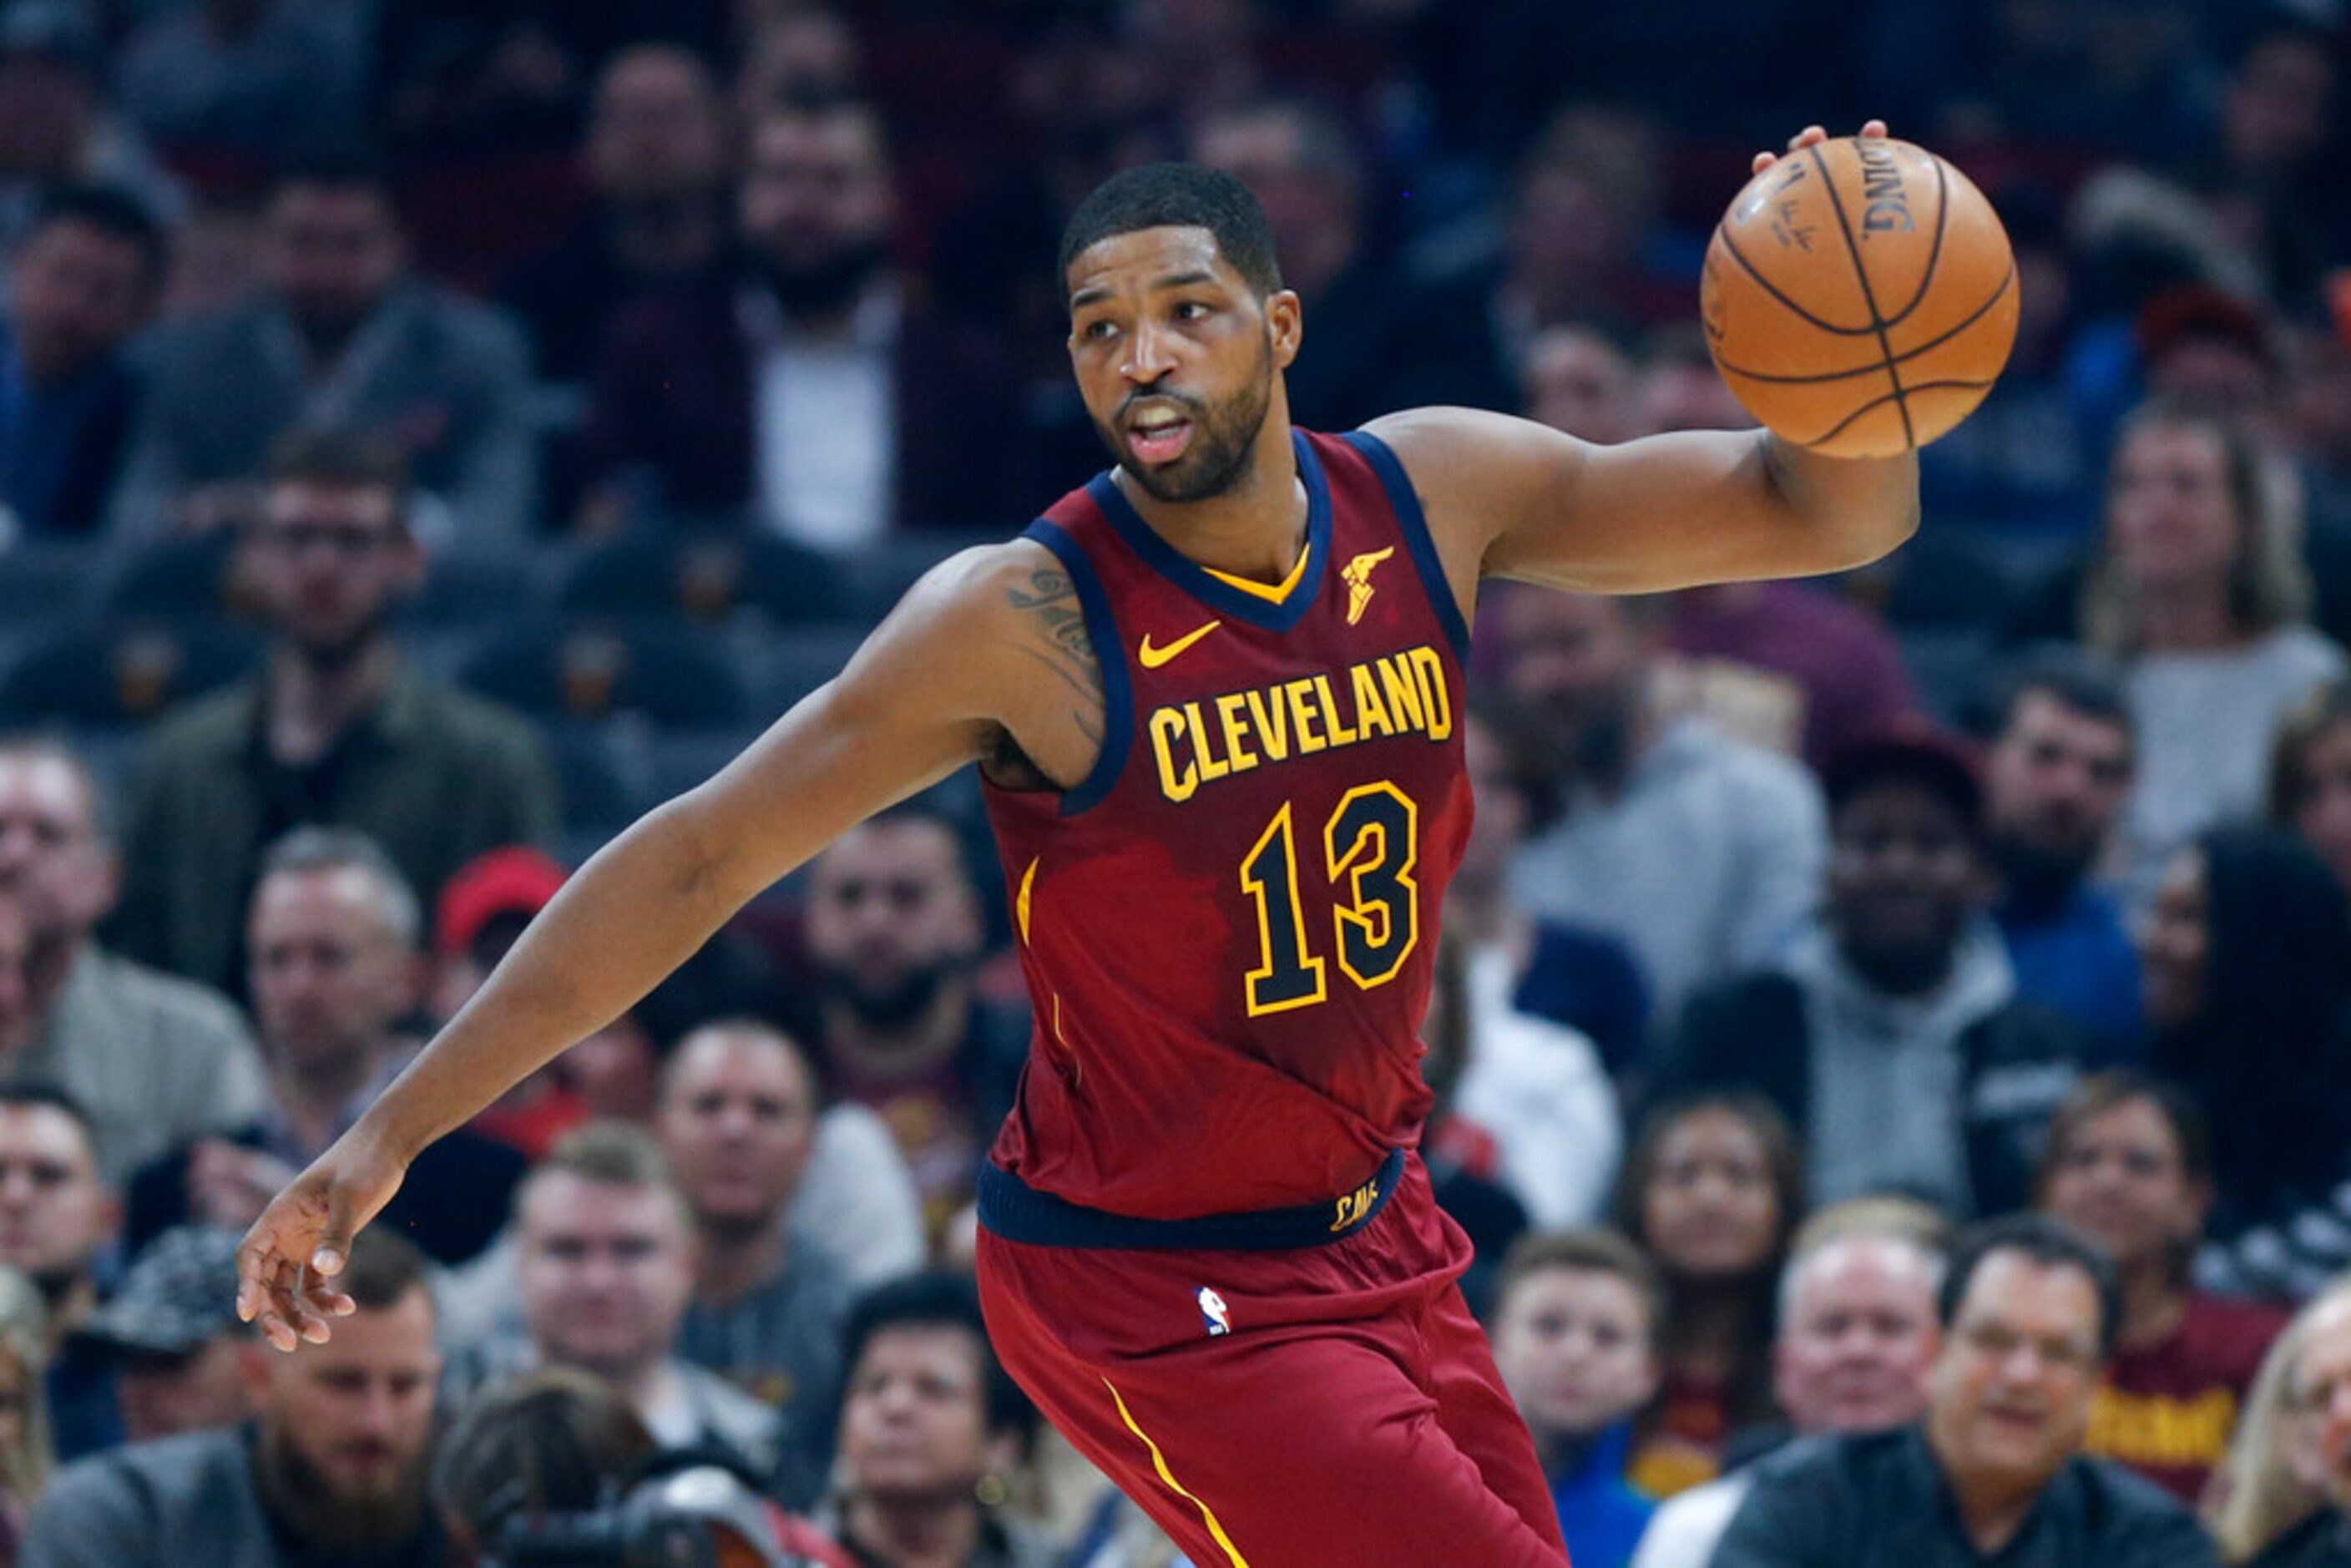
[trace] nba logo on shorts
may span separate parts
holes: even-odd
[[[1212,1288],[1203,1287],[1198,1290],[1196,1300],[1203,1314],[1207,1333],[1211,1338],[1230,1333],[1228,1309],[1220,1296]]]

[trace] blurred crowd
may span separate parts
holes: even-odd
[[[469,996],[578,862],[822,682],[922,570],[967,542],[1005,537],[1106,461],[1069,377],[1054,243],[1075,201],[1120,166],[1184,157],[1235,172],[1265,204],[1307,325],[1290,408],[1322,430],[1425,402],[1513,411],[1595,442],[1750,423],[1710,366],[1694,310],[1704,242],[1757,149],[1876,113],[1970,173],[2010,228],[2024,308],[2013,361],[1978,416],[1923,456],[1924,528],[1894,559],[1847,578],[1620,600],[1492,587],[1482,598],[1465,737],[1479,813],[1445,918],[1424,1155],[1479,1258],[1466,1284],[1542,1452],[1577,1564],[2351,1563],[2351,22],[2339,0],[1700,0],[1648,7],[1499,0],[0,0],[0,1563],[492,1563],[510,1532],[696,1464],[729,1473],[778,1547],[821,1563],[1156,1568],[1174,1550],[1040,1425],[992,1359],[968,1281],[974,1171],[1016,1091],[1030,1026],[970,779],[854,829],[633,1010],[422,1156],[347,1276],[358,1309],[326,1346],[267,1356],[230,1316],[235,1237]]]

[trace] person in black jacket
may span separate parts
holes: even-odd
[[[2090,1043],[2077,1026],[2019,998],[2002,940],[1984,912],[1991,894],[1980,789],[1967,756],[1938,737],[1920,733],[1878,739],[1848,752],[1826,775],[1832,833],[1823,913],[1777,968],[1722,982],[1694,996],[1668,1060],[1663,1088],[1748,1087],[1761,1092],[1793,1123],[1807,1151],[1811,1199],[1822,1203],[1887,1189],[1914,1195],[1958,1217],[2000,1213],[2028,1202],[2034,1159],[2050,1115],[2073,1087]]]
[[[2211,1543],[2180,1503],[2121,1467],[2081,1454],[2095,1394],[2119,1328],[2119,1287],[2103,1252],[2056,1220],[2028,1215],[1990,1223],[1961,1238],[1939,1295],[1944,1340],[1928,1375],[1928,1408],[1923,1422],[1887,1432],[1805,1439],[1757,1463],[1755,1483],[1712,1559],[1713,1568],[1959,1568],[1991,1562],[2016,1568],[2213,1568],[2220,1561]]]

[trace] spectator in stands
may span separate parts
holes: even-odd
[[[155,220],[128,195],[107,186],[68,186],[51,193],[42,204],[10,267],[8,319],[0,331],[0,497],[20,531],[29,536],[89,535],[101,524],[127,455],[143,384],[125,349],[155,308],[168,264],[166,237]]]
[[[379,1226],[357,1239],[337,1285],[356,1309],[338,1322],[330,1343],[303,1345],[296,1354],[257,1356],[259,1419],[251,1428],[207,1430],[120,1449],[69,1467],[56,1477],[31,1523],[23,1561],[27,1568],[109,1568],[170,1562],[256,1564],[418,1565],[443,1562],[443,1534],[425,1500],[442,1356],[434,1343],[434,1312],[423,1258],[393,1231]]]
[[[2104,1255],[2064,1228],[2038,1216],[1994,1221],[1961,1237],[1940,1291],[1941,1344],[1932,1367],[1925,1421],[1889,1432],[1817,1437],[1761,1460],[1754,1483],[1713,1559],[1714,1568],[1760,1568],[1834,1563],[1841,1568],[1917,1568],[1919,1564],[1985,1562],[2135,1564],[2135,1568],[2210,1568],[2219,1561],[2193,1519],[2175,1501],[2138,1476],[2080,1452],[2100,1372],[2111,1351],[2120,1315],[2117,1286]]]
[[[1587,441],[1611,445],[1648,433],[1642,399],[1639,367],[1621,345],[1596,327],[1571,323],[1545,328],[1530,341],[1521,369],[1522,408],[1527,417]]]
[[[605,527],[632,517],[756,515],[759,526],[818,548],[846,549],[904,526],[995,527],[1033,507],[1046,479],[1029,473],[1013,356],[975,329],[937,318],[914,298],[887,249],[898,196],[882,119],[873,104],[845,100],[773,110],[750,128],[737,209],[748,270],[738,289],[705,288],[643,302],[618,318],[598,372],[586,444],[592,469],[582,526]]]
[[[665,1448],[708,1447],[726,1454],[766,1480],[776,1479],[784,1435],[778,1413],[677,1353],[680,1325],[695,1287],[693,1216],[655,1141],[642,1130],[618,1123],[591,1123],[566,1135],[516,1191],[513,1210],[525,1333],[503,1334],[465,1348],[453,1375],[453,1386],[470,1392],[538,1366],[571,1367],[611,1383]]]
[[[2250,1303],[2227,1301],[2190,1288],[2190,1270],[2213,1199],[2210,1137],[2203,1112],[2174,1085],[2143,1074],[2116,1071],[2085,1081],[2053,1119],[2040,1179],[2040,1207],[2102,1245],[2115,1264],[2122,1291],[2122,1312],[2113,1361],[2095,1402],[2085,1449],[2127,1465],[2194,1507],[2224,1454],[2263,1354],[2284,1322],[2283,1314]]]
[[[177,216],[183,197],[179,184],[156,162],[108,101],[100,42],[88,8],[64,0],[19,0],[0,16],[0,257],[12,257],[50,190],[63,184],[102,183],[124,190],[152,214],[168,222]]]
[[[1575,1142],[1577,1124],[1593,1121],[1591,1093],[1609,1092],[1588,1051],[1570,1046],[1560,1061],[1512,1051],[1488,1058],[1488,1069],[1476,1087],[1481,1109],[1496,1115],[1497,1127],[1460,1110],[1461,1091],[1470,1061],[1471,1032],[1463,946],[1448,930],[1440,941],[1422,1034],[1426,1048],[1420,1068],[1433,1101],[1422,1126],[1421,1151],[1435,1201],[1468,1239],[1475,1256],[1458,1282],[1470,1313],[1485,1322],[1500,1261],[1530,1227],[1529,1208],[1520,1195],[1513,1155],[1541,1178],[1582,1166],[1580,1151],[1561,1157],[1561,1146]],[[947,1267],[976,1273],[979,1228],[976,1207],[958,1216],[941,1242],[940,1258]],[[1529,1135],[1552,1127],[1552,1147],[1538,1146]],[[1604,1097],[1601,1105],[1613,1124],[1614,1102]],[[1613,1146],[1605,1151],[1612,1174],[1616,1152]]]
[[[2281,727],[2272,755],[2269,790],[2270,821],[2274,827],[2296,832],[2326,861],[2351,896],[2351,683],[2338,682],[2325,688],[2291,716]]]
[[[2271,1343],[2250,1393],[2229,1450],[2205,1498],[2202,1515],[2225,1563],[2250,1563],[2324,1508],[2326,1464],[2320,1445],[2317,1415],[2300,1405],[2294,1385],[2300,1336],[2314,1313],[2335,1295],[2331,1290],[2306,1304]]]
[[[1916,1420],[1925,1411],[1927,1371],[1937,1349],[1936,1292],[1943,1271],[1943,1255],[1933,1239],[1941,1225],[1932,1211],[1897,1200],[1865,1199],[1823,1210],[1800,1232],[1782,1277],[1779,1332],[1772,1358],[1775,1396],[1792,1437],[1886,1430]],[[1665,1502],[1641,1541],[1633,1568],[1704,1568],[1753,1483],[1753,1445],[1742,1442],[1749,1463]]]
[[[110,1182],[122,1183],[138,1166],[180,1142],[240,1125],[258,1113],[264,1099],[260,1061],[242,1018],[220,996],[111,955],[93,940],[93,926],[116,904],[118,869],[100,788],[82,758],[62,740],[0,736],[0,969],[20,977],[17,985],[0,984],[0,1082],[55,1083],[68,1090],[89,1114],[98,1140],[101,1167]]]
[[[333,9],[292,0],[207,0],[152,14],[131,34],[119,54],[117,79],[124,109],[154,144],[183,162],[220,166],[222,173],[265,165],[284,149],[343,145],[362,130],[366,105],[361,23]]]
[[[250,1359],[259,1347],[235,1315],[236,1233],[211,1227],[187,1226],[166,1230],[141,1250],[110,1299],[85,1320],[77,1334],[111,1360],[125,1435],[133,1443],[240,1424],[255,1416]]]
[[[1512,870],[1531,824],[1542,815],[1542,790],[1529,758],[1542,748],[1530,712],[1499,690],[1475,690],[1461,718],[1465,763],[1478,807],[1472,831],[1447,894],[1444,929],[1463,940],[1466,964],[1473,976],[1500,968],[1508,1005],[1515,1012],[1557,1022],[1583,1036],[1611,1073],[1625,1074],[1635,1065],[1646,1042],[1650,1004],[1640,967],[1621,941],[1587,929],[1532,915],[1513,890]],[[1544,1221],[1554,1228],[1587,1221],[1591,1215]]]
[[[1971,765],[1952,745],[1924,733],[1879,740],[1846,756],[1826,782],[1833,833],[1823,913],[1779,967],[1711,987],[1692,1001],[1667,1069],[1670,1083],[1756,1088],[1781,1110],[1804,1138],[1813,1200],[1832,1201],[1876,1191],[1904,1191],[1957,1216],[2001,1214],[2029,1199],[2033,1159],[2049,1118],[2074,1082],[2089,1039],[2063,1019],[2020,999],[2002,941],[1984,912],[1990,890],[1980,790]]]
[[[225,312],[163,328],[152,344],[150,396],[116,508],[119,528],[132,538],[219,521],[237,486],[259,476],[275,443],[289,430],[359,424],[382,429],[399,446],[418,485],[437,501],[435,533],[453,539],[516,540],[532,523],[536,456],[529,420],[527,355],[519,332],[504,315],[428,283],[413,272],[388,176],[365,162],[326,159],[289,164],[277,176],[265,214],[265,287]]]
[[[2126,660],[2126,682],[2138,732],[2139,769],[2125,818],[2126,861],[2137,901],[2144,902],[2168,855],[2205,826],[2259,810],[2267,747],[2281,718],[2320,685],[2345,674],[2343,653],[2304,623],[2310,586],[2294,549],[2297,528],[2262,484],[2259,455],[2246,436],[2214,420],[2156,409],[2135,415],[2118,439],[2110,476],[2105,553],[2085,581],[2080,628],[2086,644]]]
[[[442,888],[435,902],[434,925],[434,970],[427,1009],[434,1027],[447,1023],[475,993],[530,922],[560,888],[568,874],[558,862],[528,846],[510,846],[487,852],[459,869]],[[508,1144],[534,1161],[544,1156],[557,1138],[592,1115],[590,1105],[566,1082],[567,1058],[530,1074],[468,1124],[475,1131]]]
[[[846,1333],[842,1357],[849,1367],[841,1417],[838,1477],[841,1488],[831,1514],[832,1533],[861,1563],[921,1562],[957,1568],[1040,1568],[1060,1562],[1054,1550],[1001,1512],[1039,1427],[1034,1410],[997,1361],[970,1281],[950,1275],[919,1274],[879,1287],[857,1302]]]
[[[2351,1148],[2351,1039],[2345,1014],[2351,1002],[2351,907],[2325,864],[2297,838],[2245,826],[2214,830],[2173,857],[2141,933],[2151,1066],[2180,1083],[2210,1118],[2216,1203],[2210,1228],[2214,1242],[2199,1259],[2199,1281],[2223,1294],[2307,1298],[2351,1260],[2346,1150]]]
[[[1663,1385],[1636,1450],[1630,1479],[1645,1493],[1661,1500],[1716,1476],[1732,1434],[1772,1416],[1770,1366],[1775,1285],[1802,1201],[1801,1154],[1783,1119],[1765,1102],[1746,1093],[1710,1092],[1666,1101],[1646,1115],[1619,1182],[1616,1209],[1619,1227],[1653,1257],[1667,1285]]]
[[[586,382],[605,331],[631,298],[655,287],[709,282],[726,248],[727,129],[724,101],[708,65],[684,47],[654,42],[627,48],[605,65],[593,91],[579,158],[582,179],[596,204],[564,240],[519,264],[500,286],[498,298],[526,326],[535,350],[537,376],[543,382],[572,384]]]
[[[44,1493],[56,1461],[42,1371],[47,1354],[46,1312],[37,1289],[21,1272],[0,1269],[0,1561],[16,1563],[26,1522]]]
[[[949,821],[914,808],[903,808],[851,830],[813,862],[807,893],[806,941],[820,995],[815,1039],[834,1092],[875,1112],[891,1126],[914,1175],[933,1237],[973,1195],[979,1161],[1008,1110],[1029,1045],[1025,1009],[1004,1008],[977,995],[973,978],[985,935],[978,900],[961,842]]]
[[[2330,133],[2343,87],[2339,29],[2328,19],[2298,17],[2286,8],[2262,11],[2241,30],[2218,108],[2215,143],[2192,175],[2216,229],[2229,235],[2260,263],[2267,294],[2292,304],[2307,298],[2326,265],[2342,261],[2350,236],[2335,202],[2340,141]]]
[[[1495,1363],[1534,1437],[1573,1560],[1581,1568],[1625,1568],[1656,1505],[1627,1482],[1636,1416],[1658,1389],[1667,1295],[1656,1270],[1637,1247],[1610,1230],[1582,1230],[1528,1238],[1511,1249],[1497,1283],[1492,1334]]]
[[[2305,1440],[2312,1450],[2309,1479],[2314,1506],[2305,1517],[2262,1542],[2260,1553],[2248,1559],[2256,1568],[2341,1568],[2351,1562],[2351,1291],[2340,1282],[2309,1303],[2280,1344],[2284,1401],[2296,1413],[2302,1431],[2291,1443],[2297,1447]],[[2291,1472],[2294,1484],[2304,1482],[2299,1455],[2279,1455],[2275,1467]]]
[[[1490,947],[1478,949],[1449,927],[1444,932],[1425,1037],[1447,1070],[1442,1133],[1457,1163],[1505,1188],[1538,1229],[1559,1230],[1592,1224],[1603,1217],[1625,1139],[1616,1093],[1589,1040],[1573,1029],[1525,1012],[1511,1001],[1513,965],[1509,954]],[[1437,1091],[1437,1061],[1424,1060],[1424,1074]]]
[[[432,1498],[461,1562],[494,1559],[507,1531],[536,1525],[553,1532],[612,1506],[662,1461],[658,1445],[640,1417],[602,1380],[573,1370],[549,1367],[486,1391],[463,1408],[439,1447],[431,1480]],[[737,1547],[775,1546],[788,1554],[787,1561],[826,1568],[858,1568],[807,1521],[783,1515],[748,1491],[730,1496],[695,1486],[691,1513],[714,1524],[723,1561]]]
[[[788,1468],[810,1484],[807,1492],[786,1491],[787,1501],[811,1503],[829,1445],[824,1417],[841,1373],[840,1335],[854,1293],[849,1276],[829,1252],[791,1229],[787,1218],[812,1155],[820,1108],[817,1077],[799,1043],[775,1029],[747,1019],[714,1021],[681,1040],[665,1064],[655,1129],[694,1219],[695,1283],[676,1341],[678,1357],[724,1375],[781,1415]]]
[[[491,847],[552,841],[558,830],[555,779],[539,740],[518,717],[430,679],[407,661],[391,624],[394,606],[420,584],[426,566],[411,522],[404,468],[384,442],[354,434],[319,432],[292,435],[275,453],[265,507],[244,540],[244,562],[278,642],[266,671],[169,716],[154,731],[125,816],[125,889],[113,931],[129,956],[226,989],[241,984],[240,915],[261,848],[294,826],[320,823],[355,828],[381,842],[414,888],[434,892],[465,862]]]
[[[2051,650],[2032,659],[2012,679],[1985,765],[1985,811],[1991,857],[2001,884],[1994,911],[2022,997],[2060,1012],[2095,1035],[2108,1061],[2134,1058],[2143,1047],[2137,956],[2120,906],[2095,880],[2134,784],[2137,757],[2135,727],[2122,688],[2102,665],[2068,651]]]
[[[242,1231],[283,1186],[349,1126],[413,1052],[401,1027],[416,1011],[422,990],[421,916],[413,894],[377,845],[349,830],[304,829],[287,835],[266,853],[248,918],[251,985],[270,1100],[257,1119],[225,1134],[183,1145],[142,1167],[131,1185],[128,1236],[135,1247],[173,1225],[192,1220]],[[422,1152],[383,1218],[439,1262],[461,1262],[487,1245],[525,1162],[511,1148],[461,1128]]]
[[[121,1223],[121,1202],[97,1166],[92,1131],[81,1109],[62,1092],[36,1086],[0,1089],[0,1266],[23,1273],[38,1291],[46,1308],[45,1389],[57,1455],[66,1460],[120,1442],[124,1435],[111,1364],[73,1336],[99,1304],[99,1261],[113,1247]]]
[[[1538,761],[1541,785],[1558,794],[1559,819],[1539,826],[1517,862],[1513,886],[1530,912],[1621,939],[1643,967],[1658,1025],[1676,1018],[1696,987],[1769,961],[1802,922],[1817,894],[1824,844],[1820,791],[1802,767],[1694,718],[1671,718],[1656,708],[1654,674],[1666,630],[1665,601],[1502,587],[1489,590],[1485,612],[1505,688],[1530,709],[1552,751]]]
[[[1284,377],[1292,416],[1308,428],[1344,431],[1391,411],[1393,283],[1366,244],[1364,174],[1347,127],[1335,114],[1305,98],[1275,96],[1210,111],[1193,131],[1191,160],[1239,178],[1259,199],[1271,225],[1284,287],[1298,293],[1317,349],[1288,367]]]

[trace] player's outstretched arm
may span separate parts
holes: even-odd
[[[1852,569],[1880,558],[1909,538],[1918,521],[1916,455],[1883,459],[1826,458],[1765,431],[1673,433],[1610,446],[1595,445],[1528,420],[1466,409],[1425,408],[1386,416],[1367,427],[1395,447],[1419,491],[1449,574],[1458,586],[1491,575],[1593,591],[1643,593],[1727,580],[1811,575]],[[1791,141],[1791,152],[1823,141],[1826,132],[1814,125]],[[1884,122],[1872,120],[1861,134],[1884,137]],[[1776,161],[1766,152],[1752,162],[1757,173]]]
[[[1052,558],[1037,545],[1018,543],[965,552],[927,575],[832,682],[806,698],[711,780],[649,813],[590,860],[532,924],[481,989],[349,1131],[268,1207],[241,1245],[238,1312],[281,1349],[327,1337],[329,1318],[351,1309],[332,1285],[354,1232],[383,1208],[416,1152],[477,1113],[528,1073],[635,1004],[751,898],[858,821],[978,758],[1007,725],[1002,695],[1019,684],[1006,677],[1040,634],[1038,616],[1022,612],[1020,591]]]

